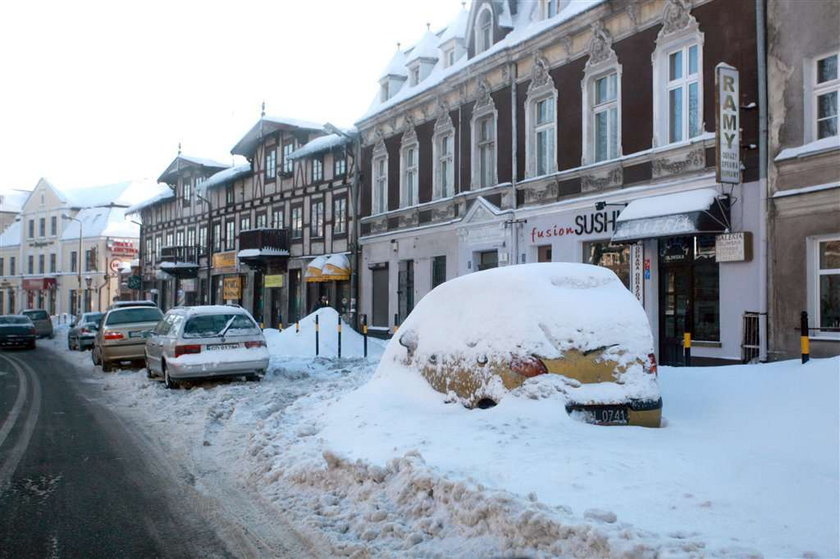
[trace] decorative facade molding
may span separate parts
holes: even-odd
[[[587,62],[587,67],[595,66],[607,62],[613,61],[617,58],[612,46],[613,38],[601,21],[596,21],[592,26],[591,30],[593,35],[589,43],[588,48],[589,59]]]
[[[692,150],[680,157],[655,159],[651,162],[652,166],[652,174],[654,178],[658,178],[686,173],[692,171],[701,170],[706,167],[705,148],[699,147]]]
[[[531,80],[527,92],[527,96],[532,96],[536,90],[541,90],[545,88],[556,88],[553,80],[549,72],[549,61],[539,52],[534,53],[534,60],[531,72]]]
[[[632,2],[627,5],[626,12],[633,25],[634,29],[637,29],[640,23],[641,14],[640,13],[640,8],[639,4],[635,2]]]
[[[483,77],[478,79],[477,87],[475,105],[475,110],[486,107],[495,107],[491,94],[491,88],[486,77]]]
[[[618,187],[623,184],[623,167],[620,165],[601,173],[585,174],[581,176],[581,192],[587,192],[606,189],[607,188]]]
[[[410,115],[406,115],[404,118],[403,128],[404,130],[402,138],[402,144],[404,145],[408,143],[416,143],[417,139],[416,128],[414,118]]]
[[[666,5],[663,11],[663,25],[657,37],[657,41],[676,33],[686,31],[691,32],[695,32],[699,30],[698,22],[690,12],[690,4],[689,0],[667,0]]]

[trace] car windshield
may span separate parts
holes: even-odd
[[[32,320],[45,320],[50,318],[46,311],[42,310],[34,310],[32,311],[24,311],[22,314],[28,317]]]
[[[260,332],[259,327],[255,324],[251,318],[243,314],[231,314],[224,314],[200,315],[189,318],[185,325],[183,336],[185,338],[193,338],[212,337],[220,335],[227,328],[226,335],[240,335],[255,334]]]
[[[24,316],[0,316],[0,324],[31,324],[31,320]]]
[[[106,325],[115,325],[146,322],[157,322],[162,318],[163,314],[159,309],[150,307],[132,308],[121,309],[117,311],[113,311],[107,316]]]

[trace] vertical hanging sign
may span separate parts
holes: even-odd
[[[631,245],[631,290],[637,299],[644,305],[644,248],[643,243],[639,242]]]
[[[715,79],[716,133],[716,178],[719,183],[739,184],[741,180],[739,100],[739,74],[737,69],[725,63],[720,62],[716,67]]]

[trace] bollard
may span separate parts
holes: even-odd
[[[368,315],[364,314],[362,320],[363,345],[363,354],[365,358],[367,358],[368,352],[368,333],[367,316]]]
[[[395,335],[399,329],[399,317],[398,313],[394,313],[394,321],[393,334]]]
[[[282,314],[278,314],[278,330],[282,332],[283,331],[283,327]]]
[[[809,332],[808,321],[808,314],[805,310],[801,312],[800,331],[801,359],[802,364],[808,363],[810,356]]]
[[[316,314],[315,319],[315,355],[318,356],[319,354],[319,315]]]
[[[684,335],[683,348],[684,346],[684,356],[685,366],[691,366],[691,332],[685,332]]]
[[[342,332],[341,317],[339,314],[338,318],[337,327],[338,341],[337,350],[338,358],[341,358],[342,350]]]
[[[295,323],[296,330],[296,334],[299,334],[300,330],[299,318]]]

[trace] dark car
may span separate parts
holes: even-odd
[[[99,328],[104,313],[98,312],[87,312],[79,315],[75,318],[68,333],[67,341],[69,349],[82,351],[93,347],[96,332]]]
[[[35,349],[38,335],[34,324],[28,317],[21,315],[2,315],[0,318],[0,346],[5,347],[25,347],[31,349]]]

